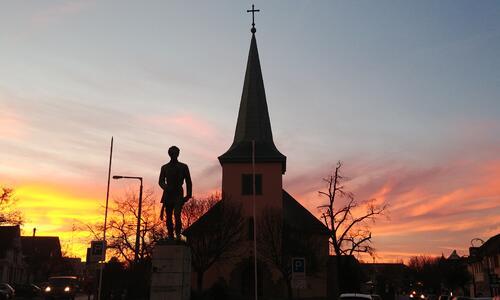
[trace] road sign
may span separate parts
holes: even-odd
[[[91,262],[95,262],[104,261],[105,259],[106,244],[105,241],[91,241],[90,255],[89,259],[90,257]]]
[[[304,277],[305,275],[305,258],[301,257],[296,257],[292,259],[292,274],[295,275],[303,274]]]
[[[305,258],[301,257],[294,257],[296,258],[292,258],[292,288],[299,289],[304,289],[307,287],[306,278],[306,263]]]

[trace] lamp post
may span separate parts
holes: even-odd
[[[135,253],[134,262],[137,263],[139,255],[140,235],[140,225],[142,206],[143,181],[143,177],[127,176],[118,176],[116,175],[112,177],[116,180],[121,179],[136,179],[140,180],[140,188],[139,197],[138,212],[137,221],[136,236],[135,249]]]

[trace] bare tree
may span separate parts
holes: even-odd
[[[353,193],[345,190],[344,184],[348,179],[341,174],[341,169],[343,165],[340,161],[336,165],[335,170],[328,178],[323,179],[327,184],[327,191],[319,191],[319,194],[328,199],[327,203],[318,207],[322,213],[321,218],[330,231],[330,242],[334,252],[337,256],[346,255],[351,255],[359,253],[365,253],[373,255],[375,250],[371,244],[372,238],[372,234],[370,228],[370,223],[374,223],[377,217],[384,215],[388,207],[386,203],[381,204],[377,204],[375,199],[359,202],[355,200]],[[345,204],[341,205],[341,200],[345,200]]]
[[[13,195],[13,189],[2,186],[0,194],[0,225],[23,225],[23,216],[20,210],[19,211],[15,206],[17,199]]]
[[[137,223],[138,202],[137,195],[132,192],[128,191],[122,197],[115,199],[109,209],[109,216],[107,228],[107,239],[108,248],[112,251],[111,255],[129,263],[133,262],[135,250],[136,229]],[[160,204],[155,197],[151,189],[144,192],[142,205],[140,235],[140,241],[141,245],[139,255],[139,259],[150,257],[154,246],[156,242],[166,237],[166,227],[165,222],[160,220],[159,216],[160,212]],[[184,205],[182,212],[183,227],[186,228],[193,223],[216,203],[220,197],[217,193],[201,199],[193,198]],[[90,232],[92,238],[98,240],[102,239],[103,233],[103,224],[99,223],[92,224],[84,224],[85,229]]]
[[[203,215],[213,206],[221,199],[221,195],[218,193],[209,195],[207,198],[193,198],[184,204],[181,217],[182,218],[183,228],[187,228],[192,225],[195,221]]]
[[[285,222],[280,211],[271,209],[265,211],[259,219],[258,227],[259,231],[257,237],[259,252],[260,257],[266,262],[275,267],[279,272],[286,285],[289,300],[293,298],[292,287],[292,257],[304,257],[308,263],[308,274],[314,274],[319,268],[321,258],[317,256],[318,242],[311,233],[305,232]]]
[[[197,289],[201,292],[203,285],[203,280],[205,272],[215,263],[224,258],[230,257],[237,249],[239,244],[242,239],[242,232],[244,221],[241,212],[241,206],[231,203],[227,200],[221,200],[214,205],[210,211],[189,229],[186,234],[188,238],[187,241],[192,253],[192,264],[193,268],[197,273]]]
[[[136,230],[138,211],[138,199],[136,194],[127,191],[123,197],[115,199],[109,209],[109,217],[107,227],[107,243],[112,255],[131,264],[134,259],[135,250]],[[151,256],[154,243],[160,239],[165,237],[165,226],[158,216],[159,206],[151,190],[146,190],[143,196],[139,237],[141,245],[138,256],[140,260]],[[86,229],[90,232],[94,239],[102,239],[103,225],[99,223],[95,224],[85,224]]]
[[[467,269],[467,258],[451,259],[447,259],[443,256],[439,257],[426,256],[422,255],[420,256],[414,256],[409,258],[408,266],[414,278],[426,288],[437,294],[439,292],[444,288],[453,291],[461,289],[464,294],[465,292],[467,284],[470,283],[471,276]]]

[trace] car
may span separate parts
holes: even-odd
[[[59,299],[69,299],[74,300],[78,289],[78,281],[77,277],[73,276],[55,276],[49,278],[47,286],[43,290],[43,294],[46,300]]]
[[[453,297],[449,294],[447,295],[440,295],[438,298],[438,300],[452,300]]]
[[[14,287],[16,292],[16,296],[27,297],[35,297],[40,295],[41,293],[41,288],[33,284],[15,284]]]
[[[345,293],[340,295],[339,300],[381,300],[380,296],[376,295],[365,294],[359,293]]]
[[[5,291],[4,290],[0,290],[0,300],[9,300],[9,294]]]
[[[12,286],[7,283],[0,283],[0,291],[3,291],[6,295],[8,300],[9,299],[13,299],[15,295],[15,290]]]
[[[414,290],[409,294],[409,298],[413,300],[413,299],[417,300],[427,300],[428,298],[429,297],[425,294],[421,292],[418,292]]]

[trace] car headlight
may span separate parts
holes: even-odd
[[[65,293],[66,292],[69,292],[70,290],[70,286],[69,288],[68,286],[64,288]]]
[[[420,297],[422,299],[426,298],[425,297],[424,294],[421,294]]]
[[[51,291],[51,287],[49,286],[47,286],[44,291],[46,292],[50,292]]]

